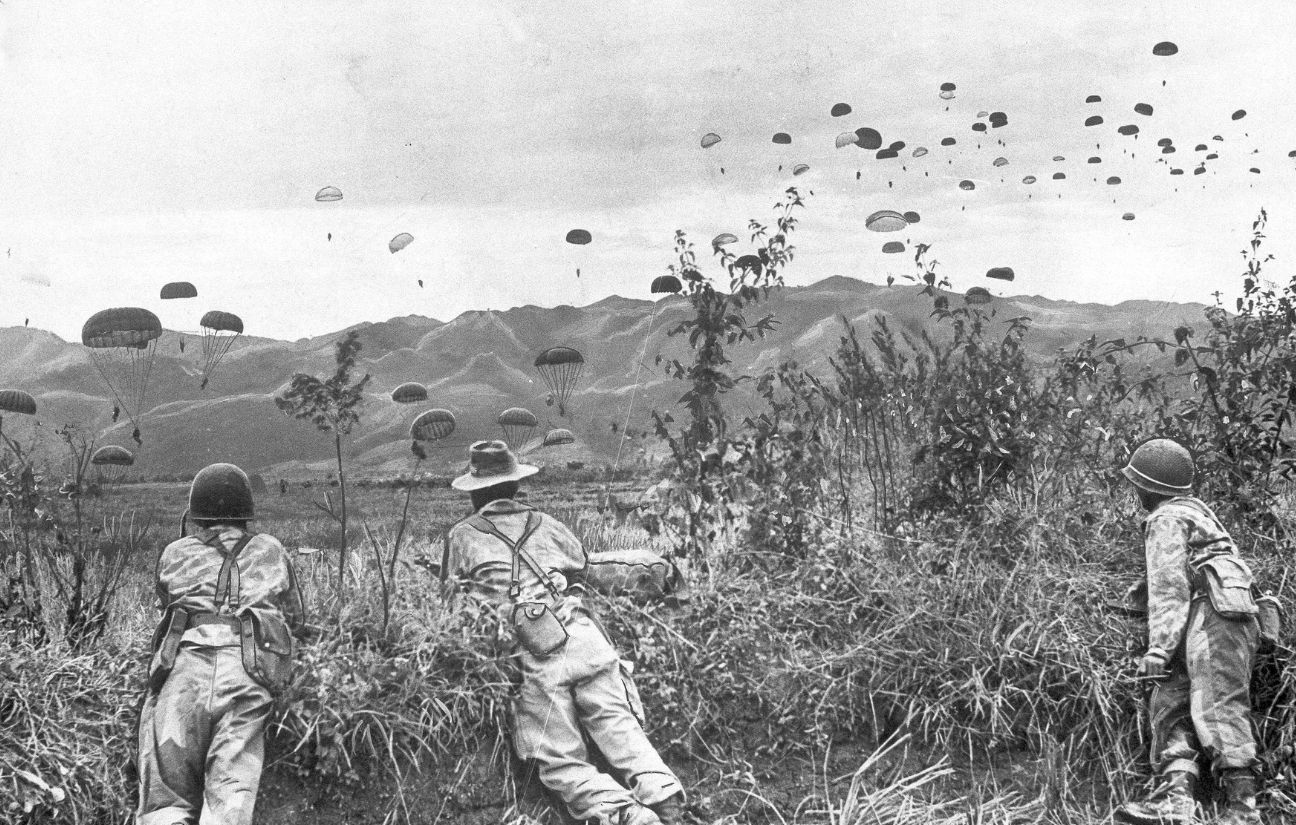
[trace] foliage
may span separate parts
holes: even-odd
[[[349,553],[346,484],[342,453],[342,440],[360,420],[358,410],[364,399],[364,390],[370,379],[369,373],[353,382],[352,375],[361,346],[358,330],[351,330],[335,344],[335,372],[325,379],[300,373],[294,375],[287,390],[274,401],[280,410],[298,419],[309,420],[322,431],[331,432],[334,437],[340,505],[335,511],[331,496],[326,494],[326,512],[338,522],[340,529],[340,553],[338,571],[338,594],[343,598],[346,586],[345,579]]]

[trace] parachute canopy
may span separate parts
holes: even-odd
[[[792,141],[791,137],[788,133],[781,132],[773,134],[772,143],[782,145],[789,145]]]
[[[999,128],[1007,124],[1007,116],[1003,111],[990,112],[989,119],[992,128]]]
[[[449,410],[437,408],[425,411],[418,416],[410,426],[410,436],[417,441],[435,441],[446,437],[454,431],[456,422],[455,417]]]
[[[6,412],[29,415],[35,415],[37,410],[36,400],[30,394],[24,391],[13,389],[0,390],[0,412]]]
[[[1052,176],[1052,180],[1061,180],[1066,179],[1065,173],[1061,172],[1055,172]]]
[[[928,150],[924,147],[920,146],[915,148],[912,152],[912,156],[916,158],[922,157],[928,154]]]
[[[1134,111],[1138,114],[1146,116],[1152,116],[1154,109],[1150,104],[1144,103],[1139,103],[1134,106]]]
[[[193,298],[197,296],[197,292],[192,283],[186,282],[173,282],[164,285],[161,290],[160,294],[160,298],[165,300],[178,299]]]
[[[1184,174],[1183,168],[1173,168],[1169,171],[1171,175],[1180,175]]]
[[[91,457],[91,464],[98,466],[109,466],[128,467],[134,464],[134,455],[126,448],[116,445],[107,445],[95,450]]]
[[[1109,185],[1119,185],[1121,182],[1121,178],[1117,176],[1111,176],[1107,178],[1106,183]]]
[[[589,244],[592,240],[592,236],[590,232],[583,229],[572,229],[565,235],[565,241],[570,244],[577,245],[582,245]]]
[[[975,286],[968,289],[965,295],[965,301],[969,304],[986,304],[992,302],[992,297],[988,291],[983,287]]]
[[[332,186],[325,186],[316,193],[315,198],[316,202],[333,202],[343,200],[343,194],[339,188]]]
[[[427,388],[422,384],[418,382],[405,382],[394,389],[391,394],[392,400],[397,403],[405,404],[422,402],[427,400],[428,396]]]
[[[1137,135],[1140,131],[1138,126],[1133,124],[1129,124],[1127,125],[1123,125],[1118,128],[1118,133],[1125,136]]]
[[[1171,56],[1177,53],[1178,49],[1175,43],[1168,41],[1164,41],[1156,44],[1153,48],[1153,54],[1157,56]]]
[[[956,87],[955,83],[949,82],[945,82],[940,84],[940,91],[946,91],[950,92],[955,91]]]
[[[1056,155],[1053,157],[1053,161],[1057,162],[1061,162],[1065,161],[1065,157],[1060,155]]]
[[[535,360],[534,365],[548,386],[552,395],[558,406],[560,415],[566,415],[566,405],[583,372],[585,362],[581,352],[569,347],[560,346],[547,349],[540,353]]]
[[[525,408],[517,407],[507,409],[500,413],[497,419],[498,424],[504,432],[506,442],[511,450],[516,453],[526,444],[538,423],[536,416]]]
[[[1102,99],[1100,95],[1094,94],[1090,94],[1085,99],[1085,103],[1096,103],[1101,102]]]
[[[1009,281],[1014,280],[1015,276],[1014,270],[1010,267],[997,267],[987,270],[985,278]]]
[[[912,224],[919,223],[921,219],[920,215],[915,211],[905,211],[903,216],[907,223]]]
[[[959,188],[966,191],[970,191],[975,189],[975,183],[970,180],[965,179],[960,181]]]
[[[938,96],[944,100],[952,100],[955,96],[953,90],[946,90],[944,91],[940,91]]]
[[[1084,122],[1085,127],[1090,127],[1100,125],[1104,122],[1102,116],[1098,115],[1094,115],[1087,118]]]
[[[839,149],[849,145],[855,144],[859,137],[852,131],[847,131],[838,135],[835,141],[835,147]]]
[[[908,227],[908,222],[902,213],[891,210],[878,210],[867,217],[865,224],[867,229],[877,232],[886,232],[899,231]]]
[[[945,137],[940,142],[942,146],[951,146],[956,144],[956,139],[953,137]]]
[[[898,158],[898,151],[890,148],[886,148],[876,151],[875,158],[880,160]]]
[[[1172,145],[1168,144],[1162,148],[1162,154],[1171,154],[1176,152],[1176,147]]]
[[[213,310],[204,314],[200,322],[202,332],[203,354],[203,363],[201,387],[205,388],[210,378],[232,346],[234,339],[244,331],[243,321],[236,315],[228,312]]]
[[[793,174],[798,176],[805,173],[809,171],[810,167],[804,163],[797,163],[793,168]]]
[[[890,254],[901,253],[905,251],[905,246],[902,242],[896,241],[891,241],[884,244],[882,248],[882,253]]]
[[[1236,110],[1231,116],[1231,119],[1235,121],[1241,119],[1246,116],[1246,111],[1243,109]]]
[[[1009,161],[1006,157],[997,157],[993,162],[993,167],[1002,167],[1008,165]]]
[[[731,233],[720,233],[713,238],[711,243],[714,248],[718,248],[738,241],[737,236]]]
[[[985,123],[979,121],[973,123],[971,127],[973,131],[980,132],[984,132],[988,129]]]
[[[1026,175],[1022,180],[1022,184],[1032,184],[1036,182],[1036,177],[1032,175]]]
[[[414,237],[408,233],[400,233],[392,238],[389,244],[389,251],[394,254],[404,249],[414,241]]]
[[[82,327],[82,343],[88,347],[96,367],[119,407],[123,409],[138,431],[157,342],[162,333],[161,323],[155,314],[145,309],[136,307],[102,309],[90,317]]]
[[[1090,156],[1087,162],[1090,164],[1100,164],[1102,161],[1101,157],[1097,156]]]
[[[1135,214],[1131,212],[1127,212],[1122,215],[1122,219],[1127,221],[1131,221],[1135,219]]]
[[[714,133],[708,133],[703,136],[700,142],[701,147],[704,149],[710,148],[721,141],[721,137]]]
[[[670,275],[664,275],[656,277],[652,282],[650,289],[651,293],[656,294],[677,294],[683,290],[682,284],[676,276]]]
[[[1171,146],[1173,142],[1171,138],[1166,137],[1158,140],[1156,144],[1160,147]]]
[[[882,139],[880,133],[876,130],[870,127],[861,127],[855,131],[858,146],[862,149],[871,151],[880,148],[882,143]]]
[[[849,104],[842,102],[833,105],[830,111],[831,116],[836,117],[844,116],[850,114],[852,110]]]
[[[575,435],[570,430],[562,428],[556,428],[548,432],[543,439],[543,446],[548,447],[575,443]]]

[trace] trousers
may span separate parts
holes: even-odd
[[[1258,764],[1251,717],[1250,684],[1253,662],[1258,643],[1258,622],[1253,616],[1241,620],[1221,618],[1207,599],[1193,600],[1182,647],[1171,658],[1168,677],[1153,687],[1148,703],[1151,726],[1151,761],[1158,772],[1181,771],[1199,774],[1198,758],[1204,753],[1211,761],[1211,770],[1216,774],[1229,769],[1254,769]]]
[[[250,679],[243,666],[240,647],[203,647],[186,643],[180,647],[173,670],[158,693],[145,698],[139,729],[139,801],[135,825],[251,825],[264,760],[264,733],[273,699],[268,691]]]
[[[653,805],[683,790],[681,782],[666,765],[643,731],[643,709],[628,663],[621,661],[599,625],[589,617],[579,613],[567,623],[569,638],[565,647],[550,656],[536,657],[525,650],[521,651],[522,681],[513,704],[515,750],[522,759],[536,760],[540,781],[562,799],[573,819],[612,822],[618,811],[631,803]],[[592,741],[625,784],[591,765],[585,735]]]

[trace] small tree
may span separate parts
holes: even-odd
[[[339,523],[341,531],[338,589],[341,597],[345,587],[344,577],[349,555],[347,523],[346,487],[342,453],[342,440],[359,420],[357,409],[363,400],[363,392],[371,377],[367,374],[352,383],[352,375],[361,346],[357,331],[353,330],[335,344],[336,370],[332,376],[324,379],[300,373],[295,374],[283,396],[274,400],[279,409],[299,419],[309,419],[322,431],[331,432],[334,438],[340,505],[335,511],[331,497],[326,494],[327,508],[321,507]]]

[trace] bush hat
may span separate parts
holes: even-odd
[[[477,441],[468,448],[468,471],[451,482],[453,488],[464,491],[472,491],[512,481],[518,481],[539,472],[539,467],[519,463],[513,453],[504,441]]]

